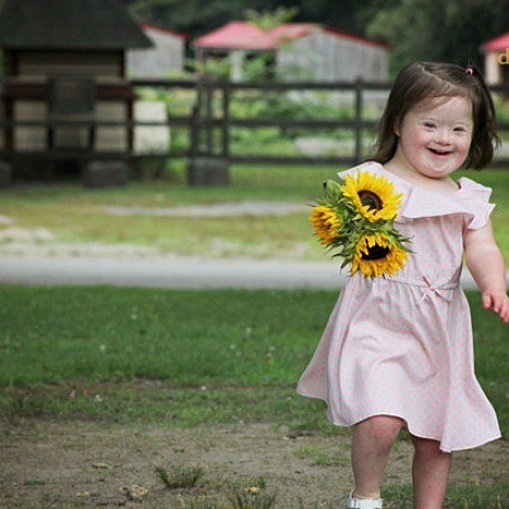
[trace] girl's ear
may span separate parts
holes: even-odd
[[[398,117],[395,122],[393,132],[394,130],[395,135],[399,137],[400,135],[400,121]]]

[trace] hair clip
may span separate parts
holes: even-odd
[[[464,71],[468,74],[473,75],[474,73],[473,69],[472,68],[468,68]]]

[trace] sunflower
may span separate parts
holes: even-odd
[[[403,267],[408,257],[407,252],[401,248],[398,242],[391,242],[388,236],[383,233],[363,234],[355,247],[355,252],[353,256],[351,273],[352,275],[359,270],[366,276],[375,277],[385,274],[392,275]]]
[[[388,179],[383,176],[377,176],[367,172],[358,172],[357,176],[345,175],[345,183],[341,186],[341,190],[344,196],[348,197],[353,203],[358,212],[371,223],[381,219],[384,220],[391,220],[396,217],[399,206],[399,202],[402,194],[395,194],[394,190],[394,186]]]
[[[325,206],[317,206],[312,209],[309,219],[315,228],[317,236],[321,239],[321,244],[327,245],[333,242],[338,236],[338,231],[341,225],[338,215],[331,207]]]

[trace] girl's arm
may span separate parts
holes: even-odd
[[[491,221],[488,221],[487,225],[482,228],[475,230],[468,230],[464,238],[464,246],[466,258],[466,263],[477,285],[482,293],[483,306],[487,309],[492,308],[500,317],[505,323],[509,323],[509,298],[507,294],[506,271],[504,260],[502,254],[495,241],[492,228]]]

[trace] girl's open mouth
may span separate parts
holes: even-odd
[[[451,154],[452,152],[449,150],[431,149],[432,148],[428,149],[434,154],[438,156],[446,156]]]

